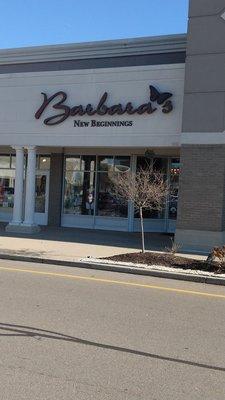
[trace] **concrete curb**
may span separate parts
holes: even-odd
[[[76,261],[59,260],[53,259],[35,257],[29,256],[25,256],[5,254],[0,254],[0,259],[4,260],[20,261],[37,263],[49,265],[58,265],[62,266],[82,268],[89,269],[102,270],[112,272],[127,273],[137,275],[151,276],[163,278],[194,282],[208,284],[218,285],[225,286],[225,278],[215,277],[212,276],[196,275],[174,272],[152,270],[148,270],[139,268],[125,266],[112,264],[104,264],[99,261],[99,263]]]

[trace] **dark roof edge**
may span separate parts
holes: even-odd
[[[37,62],[84,59],[91,58],[101,58],[140,55],[179,52],[186,52],[187,36],[186,34],[180,34],[176,35],[172,35],[151,37],[146,37],[114,40],[91,42],[73,44],[51,45],[28,47],[0,50],[0,65]]]

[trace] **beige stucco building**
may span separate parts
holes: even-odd
[[[128,169],[134,172],[142,166],[152,163],[156,169],[162,170],[170,184],[170,190],[163,211],[153,213],[145,209],[145,226],[148,231],[170,233],[175,231],[177,242],[181,243],[184,249],[206,250],[215,244],[223,244],[225,228],[224,202],[225,164],[224,160],[225,140],[224,112],[225,108],[225,47],[223,39],[225,31],[224,1],[197,1],[190,3],[190,19],[188,35],[177,35],[90,43],[5,50],[0,52],[0,220],[8,223],[6,230],[34,233],[42,225],[135,231],[139,230],[139,219],[131,204],[121,206],[112,195],[109,188],[111,171],[123,172]]]

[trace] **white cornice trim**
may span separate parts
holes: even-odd
[[[181,145],[186,145],[184,144],[192,145],[190,144],[196,145],[200,144],[201,145],[220,145],[225,144],[225,131],[223,132],[191,132],[193,133],[183,132],[181,135]]]
[[[187,39],[187,34],[181,34],[179,35],[173,35],[153,37],[147,37],[130,39],[112,40],[108,41],[90,42],[74,44],[52,45],[12,49],[0,50],[0,65],[7,64],[53,61],[68,60],[95,58],[112,57],[150,54],[154,54],[186,51]]]

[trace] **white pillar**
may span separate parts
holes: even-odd
[[[14,199],[13,218],[12,223],[13,225],[17,225],[21,224],[22,220],[23,204],[23,192],[24,170],[24,151],[23,147],[19,146],[15,146],[14,148],[16,151],[16,163],[15,180]]]
[[[26,230],[31,233],[39,230],[39,227],[35,224],[34,220],[35,204],[35,191],[36,169],[36,147],[34,146],[30,146],[26,148],[28,152],[27,166],[26,185],[25,208],[25,217],[23,225]]]
[[[12,225],[13,226],[18,226],[22,223],[23,211],[23,192],[24,186],[23,188],[24,174],[24,150],[22,146],[16,146],[12,147],[16,150],[16,163],[15,180],[14,197],[13,218],[12,220],[6,228],[6,230],[10,230]]]

